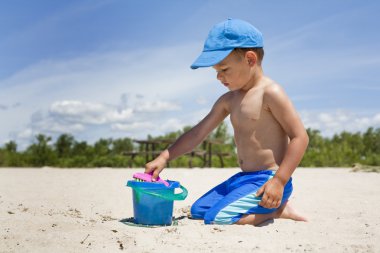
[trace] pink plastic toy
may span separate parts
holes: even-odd
[[[159,177],[155,180],[157,181],[152,181],[152,174],[144,173],[135,173],[133,176],[134,179],[138,181],[145,182],[154,182],[161,183],[168,187],[169,185],[169,183],[167,181],[163,180]]]

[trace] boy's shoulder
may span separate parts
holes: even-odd
[[[290,99],[281,85],[273,81],[269,83],[264,87],[264,88],[262,104],[267,111],[271,111],[275,110],[279,112],[284,112],[284,110],[290,110],[292,107],[292,103]]]
[[[286,97],[286,93],[282,86],[276,82],[272,80],[271,80],[263,87],[264,95],[264,99],[268,102],[276,100],[283,99]]]
[[[260,86],[266,94],[272,94],[274,93],[283,91],[283,90],[280,84],[273,80],[268,77],[264,77],[262,82]]]

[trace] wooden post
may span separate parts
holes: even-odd
[[[202,167],[203,165],[202,169],[203,168],[207,165],[207,145],[206,141],[203,141],[202,147],[204,151],[203,158],[203,163]]]
[[[212,143],[210,142],[208,142],[208,167],[211,167],[212,165]]]
[[[219,154],[218,157],[219,155],[220,164],[221,162],[221,167],[224,168],[223,154]]]
[[[147,143],[145,143],[145,152],[146,152],[145,156],[146,162],[144,163],[148,163],[149,157],[149,144]]]

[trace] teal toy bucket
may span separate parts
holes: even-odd
[[[174,200],[184,200],[187,196],[188,191],[185,187],[181,186],[179,182],[167,180],[169,186],[160,183],[146,182],[141,182],[133,180],[127,181],[127,186],[132,188],[134,216],[134,221],[136,224],[151,225],[172,225],[172,219]],[[182,192],[175,194],[175,188],[180,188]]]

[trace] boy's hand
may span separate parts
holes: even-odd
[[[261,202],[258,204],[261,206],[270,209],[274,208],[278,208],[280,206],[283,195],[284,187],[284,185],[278,178],[274,177],[269,180],[257,191],[256,196],[260,196],[263,195],[262,198]]]
[[[157,158],[150,162],[145,165],[145,173],[152,173],[153,171],[152,180],[154,181],[157,179],[161,171],[165,168],[167,161],[164,157],[160,156],[157,157]]]

